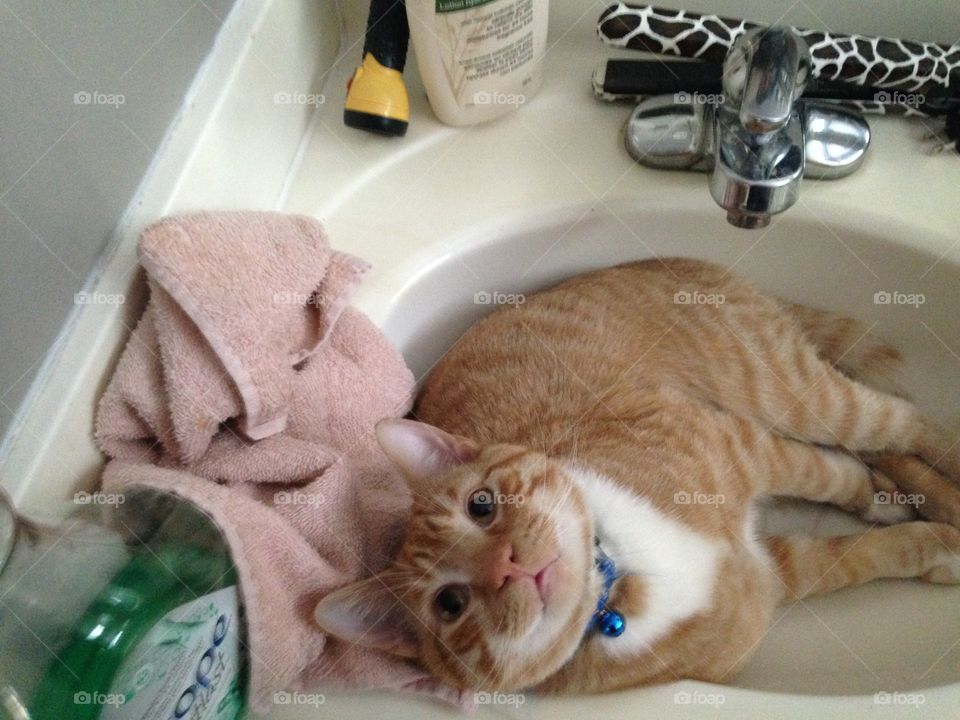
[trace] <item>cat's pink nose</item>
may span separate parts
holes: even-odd
[[[530,576],[526,570],[515,562],[515,554],[512,544],[508,541],[494,548],[491,554],[488,567],[487,580],[495,589],[499,589],[505,585],[509,579]]]

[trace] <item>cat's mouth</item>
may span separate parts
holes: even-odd
[[[552,593],[556,571],[556,567],[560,557],[558,555],[539,571],[534,577],[535,583],[542,603],[545,607],[549,597]]]

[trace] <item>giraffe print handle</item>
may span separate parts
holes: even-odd
[[[793,28],[807,42],[813,59],[813,76],[822,78],[872,86],[915,96],[951,89],[960,95],[960,41],[952,46],[860,35],[847,35]],[[598,33],[603,41],[614,46],[722,63],[734,40],[745,32],[761,25],[747,21],[619,2],[605,9],[599,18]]]

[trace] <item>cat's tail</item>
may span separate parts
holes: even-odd
[[[787,304],[787,308],[798,321],[804,334],[816,347],[820,357],[830,363],[846,376],[880,391],[903,398],[908,397],[903,371],[903,361],[899,349],[873,334],[865,324],[855,319],[797,304]]]

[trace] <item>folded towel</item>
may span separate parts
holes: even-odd
[[[366,265],[350,256],[330,249],[316,220],[265,213],[224,213],[188,216],[159,222],[142,234],[141,247],[151,298],[121,357],[98,409],[96,439],[110,459],[103,476],[104,488],[114,493],[139,484],[172,493],[203,508],[221,528],[236,564],[246,612],[253,710],[268,711],[275,691],[286,689],[385,687],[430,692],[459,703],[459,695],[433,681],[417,665],[324,636],[312,620],[313,608],[326,592],[386,567],[398,547],[409,506],[408,491],[377,446],[372,427],[379,418],[406,414],[412,402],[413,380],[401,357],[371,322],[345,302]]]
[[[317,349],[335,323],[352,290],[369,267],[363,260],[330,249],[321,224],[312,218],[260,212],[197,213],[163,220],[146,229],[140,240],[141,262],[149,274],[152,337],[143,338],[145,346],[159,345],[158,359],[140,358],[147,362],[159,361],[167,392],[164,404],[169,425],[159,437],[167,450],[186,463],[201,458],[222,421],[239,416],[243,433],[254,440],[282,431],[286,422],[295,367]],[[121,436],[100,438],[107,449],[124,434],[133,418],[125,425],[115,425]]]

